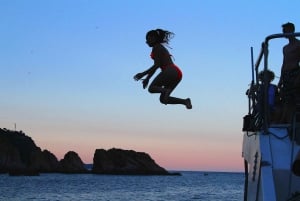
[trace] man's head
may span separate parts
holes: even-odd
[[[295,27],[293,23],[288,22],[288,23],[283,24],[282,27],[282,32],[285,33],[294,33],[295,31]]]

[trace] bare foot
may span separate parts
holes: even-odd
[[[187,98],[186,100],[186,104],[185,104],[187,109],[192,109],[192,106],[190,98]]]

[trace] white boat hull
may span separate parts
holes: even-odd
[[[293,163],[296,158],[299,151],[300,147],[295,141],[291,141],[287,127],[282,126],[280,127],[270,127],[268,133],[264,133],[264,131],[254,132],[244,132],[242,155],[248,167],[246,167],[247,171],[246,175],[247,177],[245,183],[245,201],[286,201],[291,198],[293,194],[300,192],[300,177],[296,176],[292,171],[292,167]]]

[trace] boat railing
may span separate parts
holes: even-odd
[[[263,72],[266,72],[269,70],[268,67],[269,45],[270,40],[279,38],[298,37],[300,36],[300,32],[295,33],[275,34],[267,36],[261,46],[261,49],[255,64],[254,65],[253,58],[253,49],[251,46],[251,54],[252,80],[249,88],[246,93],[248,97],[249,102],[248,113],[244,118],[244,122],[243,131],[253,131],[253,132],[257,131],[262,130],[266,133],[268,133],[268,129],[270,125],[270,113],[268,105],[268,87],[269,89],[268,75],[267,73],[263,73],[263,79],[261,80],[258,79],[259,71],[259,67],[263,61]]]

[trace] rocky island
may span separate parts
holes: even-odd
[[[70,151],[66,153],[63,159],[58,160],[56,156],[48,150],[43,150],[35,144],[31,138],[21,131],[13,131],[0,128],[0,173],[8,173],[11,175],[38,175],[41,173],[57,173],[76,174],[80,173],[101,174],[111,174],[134,175],[180,175],[177,173],[171,173],[161,167],[151,158],[149,154],[142,152],[138,152],[131,150],[126,150],[113,148],[108,150],[100,149],[96,149],[94,155],[92,169],[88,170],[78,154],[74,151]]]

